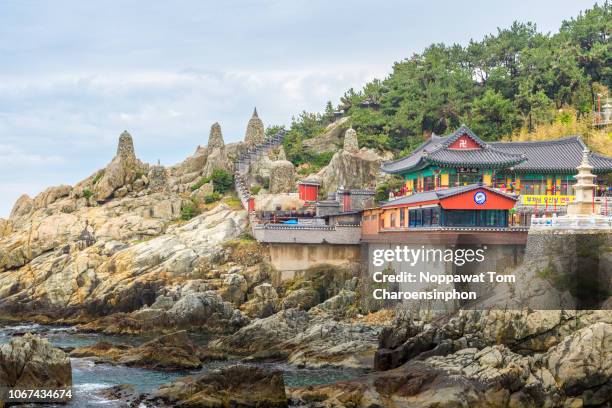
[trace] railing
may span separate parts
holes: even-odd
[[[236,159],[235,164],[235,174],[234,172],[235,189],[244,209],[248,209],[248,201],[250,196],[250,192],[248,185],[247,178],[252,160],[257,157],[268,153],[271,149],[279,146],[283,141],[287,131],[282,130],[275,135],[266,139],[263,143],[248,148],[246,152],[241,153]]]
[[[531,217],[531,229],[612,229],[612,217],[595,214],[591,216],[572,216],[550,217]]]
[[[599,214],[601,215],[608,216],[612,215],[612,197],[606,196],[602,196],[604,197],[597,197],[595,198],[594,203],[599,209]]]
[[[355,245],[359,243],[361,238],[361,230],[360,225],[356,224],[350,225],[323,225],[277,224],[255,224],[253,227],[253,235],[258,241],[267,243],[316,244],[347,245],[345,244]]]
[[[310,230],[331,231],[335,230],[335,226],[324,225],[308,224],[310,225],[290,224],[257,224],[253,227],[256,229],[273,230]]]
[[[438,231],[449,231],[468,232],[472,231],[485,232],[524,232],[529,230],[529,227],[525,226],[492,227],[478,226],[453,227],[451,226],[433,226],[431,227],[403,227],[385,228],[381,228],[379,232],[409,232]]]

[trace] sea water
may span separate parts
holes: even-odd
[[[129,384],[138,392],[144,393],[153,391],[161,385],[183,376],[217,369],[238,363],[238,361],[215,361],[206,363],[201,369],[190,371],[177,371],[169,372],[106,364],[95,364],[92,360],[85,358],[71,358],[73,385],[73,400],[62,407],[73,407],[77,408],[95,406],[111,408],[125,406],[119,401],[113,401],[102,397],[99,393],[103,389],[122,384]],[[34,324],[11,324],[2,324],[0,331],[0,343],[7,343],[13,335],[21,335],[27,332],[34,333],[48,340],[57,347],[68,349],[91,345],[101,341],[118,344],[138,345],[152,339],[154,335],[110,335],[94,333],[82,333],[69,326],[50,326]],[[355,378],[363,374],[363,371],[348,369],[335,369],[331,368],[315,369],[302,368],[282,363],[242,363],[283,371],[286,387],[295,387],[330,383]],[[190,334],[191,340],[197,344],[204,344],[211,338],[200,334]],[[56,407],[51,404],[39,404],[40,407]]]

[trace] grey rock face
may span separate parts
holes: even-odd
[[[72,386],[72,372],[69,358],[64,352],[54,347],[46,340],[28,333],[22,337],[13,338],[9,343],[0,346],[0,385],[6,387],[35,388],[51,388],[58,389]]]
[[[295,190],[295,168],[291,162],[284,160],[272,162],[270,166],[270,185],[269,189],[271,194],[287,193]]]
[[[164,385],[147,399],[155,406],[231,407],[252,407],[287,408],[287,403],[283,375],[282,371],[269,371],[258,367],[243,365],[236,365],[213,371],[182,378],[176,381]]]
[[[380,173],[380,166],[384,159],[374,151],[366,149],[352,153],[345,150],[341,150],[335,153],[329,164],[318,172],[314,178],[321,181],[323,193],[335,192],[339,187],[360,189],[365,188],[373,188]]]
[[[247,281],[242,275],[235,273],[230,273],[224,280],[223,285],[224,283],[223,294],[225,299],[233,304],[238,306],[243,303],[245,298],[248,287]]]
[[[283,300],[281,306],[282,309],[286,309],[297,308],[304,310],[308,310],[313,307],[319,303],[319,295],[317,291],[313,289],[309,288],[303,288],[290,292]]]
[[[11,219],[18,217],[29,214],[33,210],[34,206],[34,201],[26,194],[22,194],[15,203],[10,214]]]
[[[575,395],[586,389],[591,389],[604,384],[612,378],[612,323],[599,322],[582,329],[567,337],[559,344],[547,352],[545,358],[548,369],[557,380],[557,384],[564,389],[567,394]]]

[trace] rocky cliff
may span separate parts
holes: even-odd
[[[121,134],[116,155],[108,166],[73,186],[51,187],[32,199],[24,195],[16,202],[9,219],[0,222],[0,309],[7,317],[82,318],[109,314],[115,312],[131,312],[154,302],[161,290],[170,285],[186,285],[220,255],[222,243],[240,236],[247,224],[247,212],[219,204],[187,222],[180,221],[182,207],[191,200],[183,191],[189,190],[189,181],[204,175],[207,169],[227,166],[227,158],[217,165],[208,152],[226,152],[219,127],[216,123],[211,130],[210,147],[199,151],[197,159],[193,157],[170,169],[144,164],[137,159],[131,136],[126,132]]]

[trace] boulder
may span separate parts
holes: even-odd
[[[131,347],[119,345],[112,345],[103,341],[91,346],[76,348],[69,354],[73,357],[96,357],[96,361],[151,369],[166,370],[176,370],[195,369],[201,367],[201,362],[197,355],[197,349],[190,340],[186,331],[179,331],[156,338],[137,347]]]
[[[287,309],[266,318],[255,320],[248,325],[242,328],[236,332],[221,339],[213,340],[209,346],[214,349],[236,354],[253,354],[263,352],[289,339],[294,337],[308,327],[309,317],[306,312],[296,309]]]
[[[343,141],[342,136],[345,131],[349,117],[343,117],[328,125],[322,133],[311,138],[304,140],[303,143],[304,148],[318,154],[329,152],[336,152],[342,144]]]
[[[545,356],[546,365],[558,384],[569,395],[576,395],[587,389],[593,389],[603,385],[612,378],[612,323],[599,322],[579,330],[567,337],[560,343],[548,351]]]
[[[209,177],[213,174],[214,170],[223,170],[232,173],[233,171],[233,162],[230,160],[228,158],[224,148],[219,148],[209,151],[206,163],[204,167],[202,175],[205,177]]]
[[[156,299],[154,303],[150,305],[151,310],[152,309],[158,309],[167,310],[171,309],[175,302],[173,298],[169,297],[170,296],[159,295]]]
[[[69,196],[72,190],[72,187],[68,185],[61,185],[59,186],[51,187],[39,194],[34,198],[34,209],[44,208],[55,202],[61,198]]]
[[[205,203],[205,198],[210,195],[214,193],[213,182],[208,182],[210,183],[206,183],[201,186],[196,190],[192,192],[190,196],[191,198],[196,200],[201,203]]]
[[[34,202],[27,194],[23,194],[18,198],[13,207],[10,214],[11,219],[23,216],[29,214],[34,208]]]
[[[334,296],[317,305],[316,308],[317,309],[329,312],[337,312],[344,313],[355,303],[356,297],[356,293],[352,291],[342,289],[341,292]]]
[[[116,155],[111,162],[105,169],[102,176],[95,185],[95,196],[98,201],[103,201],[111,198],[117,189],[125,187],[137,179],[137,176],[144,172],[144,166],[138,160],[135,155],[133,143],[131,135],[125,130],[120,136]]]
[[[286,193],[291,192],[295,190],[295,169],[292,163],[286,160],[279,160],[271,163],[270,168],[270,183],[269,190],[271,194]]]
[[[264,283],[259,285],[254,288],[254,295],[255,299],[263,301],[274,300],[278,300],[278,295],[276,289],[269,283]]]
[[[235,407],[259,407],[266,408],[287,407],[287,401],[283,376],[282,372],[265,370],[258,367],[242,365],[235,365],[220,370],[181,378],[170,383],[163,385],[147,399],[157,406],[182,406],[226,408]]]
[[[336,191],[340,186],[349,189],[354,189],[375,188],[376,180],[381,177],[380,167],[385,158],[378,155],[374,150],[368,149],[363,149],[355,153],[342,150],[336,152],[327,166],[323,168],[315,175],[311,177],[321,182],[322,193],[328,193]]]
[[[43,388],[60,389],[72,387],[72,372],[69,358],[64,352],[54,347],[46,340],[27,332],[23,337],[12,338],[9,342],[0,346],[0,386],[5,387],[15,387],[29,389]]]
[[[235,273],[229,273],[223,283],[224,287],[222,289],[222,296],[225,300],[230,302],[237,306],[238,306],[244,302],[248,288],[247,280],[242,275]]]
[[[282,300],[281,305],[281,309],[286,309],[297,308],[303,310],[308,310],[313,307],[317,305],[320,301],[319,293],[315,290],[311,288],[302,288],[289,292],[287,296]]]
[[[117,313],[109,315],[79,326],[84,331],[102,331],[106,333],[121,334],[132,334],[150,332],[166,332],[178,329],[196,329],[207,332],[216,333],[231,333],[248,324],[250,320],[234,308],[231,303],[223,301],[221,297],[214,291],[206,292],[189,292],[180,299],[173,303],[169,309],[148,307],[129,313]]]
[[[1,238],[8,235],[12,232],[12,222],[9,220],[7,220],[0,218],[0,238]]]
[[[250,317],[263,318],[267,317],[277,312],[278,295],[274,287],[270,283],[265,283],[255,287],[253,291],[253,297],[240,308]]]

